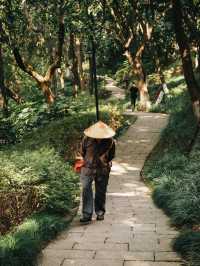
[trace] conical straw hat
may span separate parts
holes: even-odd
[[[115,131],[107,125],[101,121],[99,121],[85,130],[84,133],[87,136],[91,138],[100,139],[106,138],[110,138],[114,136],[115,135]]]

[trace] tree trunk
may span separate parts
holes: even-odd
[[[58,70],[59,78],[60,82],[60,86],[61,90],[63,93],[64,95],[65,93],[65,73],[63,69],[61,68],[59,69]]]
[[[158,73],[160,81],[162,85],[162,90],[163,88],[164,93],[168,93],[169,92],[168,89],[164,74],[161,68],[161,65],[160,60],[158,56],[158,52],[156,55],[155,61],[156,67],[156,72]]]
[[[4,82],[4,71],[3,58],[3,54],[1,44],[0,42],[0,107],[6,111],[7,110],[8,98],[7,100],[6,90]]]
[[[194,113],[198,121],[200,121],[200,89],[196,81],[193,70],[193,66],[191,56],[190,49],[186,35],[184,31],[183,24],[183,19],[182,8],[180,0],[172,0],[173,11],[174,19],[174,23],[176,38],[179,48],[182,61],[184,75],[185,79],[192,102]]]
[[[19,104],[21,101],[22,100],[20,96],[15,92],[10,89],[6,86],[5,87],[4,72],[4,65],[3,56],[3,52],[2,47],[0,42],[0,107],[6,111],[7,111],[8,99],[10,98],[12,99]]]
[[[14,30],[12,29],[16,26],[12,23],[9,27],[10,42],[15,59],[17,64],[23,71],[29,75],[36,81],[39,86],[39,87],[43,92],[47,102],[50,104],[54,102],[55,97],[50,88],[53,77],[54,76],[57,69],[60,68],[61,64],[63,48],[65,30],[64,25],[64,7],[63,9],[64,0],[61,0],[59,5],[58,7],[59,11],[58,18],[58,24],[59,26],[58,31],[56,56],[54,57],[53,62],[49,67],[46,72],[45,76],[40,75],[38,72],[33,69],[32,65],[26,62],[21,55],[18,47],[15,40],[16,38],[16,34]],[[12,8],[11,1],[9,5],[8,12],[11,16],[12,14]]]
[[[98,122],[99,120],[99,107],[98,90],[97,75],[96,58],[96,44],[94,40],[94,38],[91,39],[92,51],[92,64],[93,76],[93,80],[95,96],[96,113],[96,118]]]
[[[195,55],[194,62],[195,68],[197,71],[199,66],[198,53],[198,46],[195,50]]]
[[[197,82],[196,81],[194,75],[192,61],[191,56],[190,49],[186,35],[184,31],[183,24],[182,7],[180,1],[181,0],[172,0],[173,10],[174,19],[174,23],[176,38],[179,48],[182,61],[183,69],[186,82],[192,101],[194,101],[199,100],[200,94]]]
[[[140,99],[139,105],[139,109],[145,111],[149,110],[150,106],[150,103],[148,89],[147,85],[146,74],[144,70],[144,68],[142,64],[141,57],[140,55],[136,55],[134,59],[130,51],[128,49],[125,53],[125,55],[127,58],[129,63],[132,67],[133,74],[135,75],[137,80],[137,84],[136,85],[139,91]]]
[[[58,84],[57,79],[57,70],[56,68],[54,75],[52,77],[51,82],[49,82],[50,88],[52,92],[52,93],[54,96],[55,98],[57,95],[57,91],[58,89],[57,82]],[[53,45],[51,43],[50,46],[48,50],[49,50],[50,60],[50,64],[53,64],[55,56],[56,56],[56,51],[55,47],[51,46]]]
[[[196,66],[196,71],[198,75],[199,79],[200,77],[200,43],[199,43],[197,48],[196,59],[196,65],[195,68]]]
[[[137,84],[139,91],[140,95],[139,110],[144,111],[148,111],[150,108],[150,104],[148,90],[146,81],[143,81],[142,79],[140,80],[139,80]]]
[[[50,86],[50,82],[48,81],[43,80],[42,82],[38,82],[38,85],[42,91],[48,103],[50,104],[54,102],[55,98],[54,94],[51,91]]]
[[[8,103],[6,94],[5,90],[4,75],[4,66],[3,55],[3,51],[1,41],[0,39],[0,107],[5,110],[7,110],[7,103]],[[0,20],[0,31],[2,31],[2,24]]]
[[[83,61],[81,49],[81,40],[78,38],[76,38],[76,52],[78,63],[79,78],[80,82],[80,88],[81,90],[85,90],[85,83],[83,71],[83,65],[82,67]]]
[[[49,104],[53,103],[55,99],[55,97],[51,90],[50,86],[52,81],[53,75],[55,74],[55,70],[56,70],[58,66],[54,64],[51,65],[47,71],[46,75],[44,77],[36,72],[32,67],[32,66],[25,63],[20,54],[18,49],[14,47],[13,51],[15,58],[16,61],[18,65],[21,69],[32,77],[37,83],[39,87],[42,91],[43,92],[47,102]]]
[[[70,42],[69,53],[69,57],[72,61],[71,72],[72,70],[73,78],[72,82],[73,86],[73,96],[76,97],[77,97],[78,91],[79,88],[80,90],[80,83],[78,69],[78,60],[76,56],[75,47],[75,37],[74,33],[71,32],[70,35]]]

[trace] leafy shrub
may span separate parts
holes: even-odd
[[[96,121],[94,98],[85,94],[80,94],[78,98],[68,97],[59,96],[54,105],[48,106],[44,101],[34,102],[26,102],[20,105],[11,105],[10,111],[10,115],[7,117],[0,116],[1,125],[0,128],[0,133],[5,131],[10,140],[10,142],[21,142],[29,135],[31,135],[40,128],[53,128],[53,124],[55,123],[55,126],[62,122],[66,123],[65,132],[70,132],[71,128],[74,127],[81,129]],[[119,102],[115,102],[112,104],[105,104],[103,100],[100,107],[101,119],[108,123],[115,128],[116,128],[115,122],[115,118],[122,120],[123,118],[121,114],[123,106],[121,108]],[[47,126],[51,123],[50,127]],[[110,118],[113,121],[109,121]]]
[[[1,193],[0,195],[1,201],[0,201],[1,217],[4,217],[5,222],[1,225],[1,229],[6,226],[5,221],[9,227],[19,223],[27,216],[37,210],[63,214],[69,212],[76,204],[79,192],[79,188],[77,175],[72,170],[70,166],[62,160],[58,154],[52,149],[44,147],[37,150],[11,151],[7,154],[1,152],[1,157],[2,159],[0,163],[1,170],[0,177]]]
[[[3,124],[9,123],[14,134],[15,145],[5,146],[0,153],[1,160],[0,163],[0,207],[1,217],[5,218],[0,223],[0,230],[2,234],[11,229],[10,233],[5,234],[0,241],[0,265],[9,266],[21,266],[34,265],[35,259],[37,254],[46,240],[53,238],[57,232],[61,230],[66,226],[66,221],[62,218],[65,214],[69,213],[71,209],[77,206],[79,195],[79,178],[72,170],[71,163],[73,163],[75,155],[80,144],[84,129],[96,121],[94,104],[94,100],[85,95],[81,95],[76,99],[68,98],[68,99],[60,97],[54,106],[49,107],[43,102],[27,102],[20,106],[12,106],[12,111],[9,117],[0,119]],[[123,106],[115,103],[106,105],[102,102],[100,109],[100,113],[101,119],[107,123],[119,133],[129,125],[129,119],[122,117]]]
[[[55,106],[50,109],[43,102],[37,103],[36,107],[33,103],[27,103],[20,107],[17,106],[16,109],[8,119],[12,121],[19,143],[9,147],[0,152],[1,161],[0,162],[0,191],[2,191],[1,211],[5,221],[1,225],[2,232],[16,224],[20,223],[25,217],[35,211],[46,211],[63,214],[69,211],[76,204],[79,191],[78,178],[73,172],[69,163],[73,163],[76,153],[79,148],[83,130],[96,121],[94,102],[87,95],[84,99],[78,98],[77,103],[73,100],[68,107],[68,113],[65,112],[66,104],[61,97]],[[101,119],[116,129],[122,129],[124,125],[128,123],[128,120],[122,117],[123,106],[118,107],[113,104],[106,105],[101,105]],[[5,202],[9,200],[16,203],[16,197],[21,198],[21,206],[19,209],[14,203],[11,209]],[[31,200],[26,202],[26,198]],[[58,116],[59,112],[63,115]]]

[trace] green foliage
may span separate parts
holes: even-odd
[[[200,264],[200,232],[198,231],[187,230],[181,234],[174,242],[174,249],[183,256],[184,259],[187,260],[189,266],[199,266]]]
[[[182,111],[185,104],[186,107],[190,102],[188,95],[186,91],[186,85],[182,76],[180,76],[176,77],[170,78],[167,84],[169,90],[169,94],[164,96],[164,100],[158,105],[157,106],[153,105],[151,111],[154,112],[168,113],[169,114]],[[154,101],[155,95],[158,88],[154,87],[150,89],[151,97],[154,103]]]
[[[4,204],[8,200],[12,203],[12,207],[6,204],[2,206],[4,219],[0,223],[0,227],[5,226],[4,222],[12,221],[10,226],[22,222],[20,226],[16,227],[13,231],[1,238],[0,245],[0,265],[10,266],[35,265],[35,261],[38,253],[46,241],[55,237],[56,233],[66,227],[67,222],[63,219],[63,215],[69,212],[73,207],[77,206],[77,201],[79,197],[79,180],[72,170],[71,166],[60,157],[61,154],[68,162],[73,162],[74,156],[79,146],[83,130],[96,121],[94,102],[90,97],[80,95],[78,99],[74,100],[70,97],[67,102],[61,99],[57,101],[55,106],[50,109],[42,102],[26,104],[16,108],[16,114],[13,108],[11,116],[1,121],[4,123],[12,123],[16,138],[19,143],[12,145],[0,152],[1,161],[0,162],[0,186],[3,197],[0,198]],[[100,106],[101,114],[101,119],[111,125],[114,129],[118,129],[118,136],[130,123],[129,118],[123,118],[122,114],[123,110],[123,106],[113,101],[113,105],[108,103]],[[20,202],[20,210],[16,213],[15,198],[16,194]],[[31,194],[30,188],[33,188],[36,194]],[[27,215],[32,215],[27,220],[23,221]],[[33,215],[34,211],[40,212]]]
[[[13,232],[8,234],[0,239],[0,265],[5,266],[34,266],[36,263],[37,255],[43,246],[45,241],[55,238],[56,235],[67,226],[70,220],[67,220],[58,215],[43,213],[32,215],[31,217],[24,221],[24,223],[17,227]]]
[[[196,160],[192,158],[197,155],[191,155],[190,160],[188,158],[188,151],[191,139],[195,132],[196,126],[191,108],[188,103],[186,108],[185,102],[187,98],[184,92],[178,96],[179,100],[179,105],[170,110],[171,114],[168,125],[165,131],[163,132],[161,141],[159,145],[156,149],[153,156],[154,157],[152,163],[148,164],[145,170],[146,176],[149,180],[151,180],[157,185],[154,194],[154,199],[156,203],[170,214],[173,222],[177,225],[191,224],[196,224],[200,216],[200,210],[197,204],[200,199],[198,196],[199,178],[198,179],[199,166]]]
[[[122,60],[123,60],[122,51],[122,50],[118,43],[114,42],[113,41],[113,36],[109,34],[107,34],[106,37],[101,38],[99,44],[99,46],[97,50],[97,55],[98,71],[99,73],[99,68],[102,73],[103,73],[111,75],[117,71],[118,72],[119,67]]]
[[[39,202],[41,210],[47,210],[55,212],[64,213],[68,211],[73,207],[78,195],[78,178],[67,163],[66,164],[54,150],[44,146],[36,150],[31,150],[27,149],[21,150],[11,150],[6,154],[1,151],[1,159],[0,165],[2,170],[0,175],[1,185],[2,185],[0,190],[7,192],[16,191],[22,187],[26,191],[26,187],[33,186],[37,187],[37,189],[39,196]]]
[[[144,175],[152,184],[154,188],[153,197],[154,201],[159,207],[164,209],[166,213],[170,216],[173,224],[182,228],[183,232],[175,241],[174,248],[183,255],[183,256],[191,265],[195,266],[199,265],[200,259],[198,255],[197,255],[200,249],[200,236],[198,232],[195,232],[195,227],[199,232],[200,209],[200,181],[199,177],[200,167],[199,161],[200,157],[200,137],[198,137],[191,151],[190,150],[192,138],[193,138],[197,127],[193,114],[190,102],[189,97],[184,90],[184,84],[181,84],[180,80],[171,80],[172,84],[178,84],[176,88],[171,89],[169,97],[166,101],[160,108],[164,111],[168,110],[170,114],[169,122],[167,127],[164,131],[160,142],[155,149],[150,158],[146,163],[144,170]],[[170,95],[173,95],[174,102],[173,104]],[[194,229],[189,231],[185,231],[185,228]]]
[[[70,213],[73,208],[77,205],[79,198],[79,179],[72,169],[70,165],[63,160],[54,149],[49,146],[44,144],[39,147],[34,149],[26,143],[24,143],[19,146],[15,146],[6,151],[6,150],[0,152],[1,159],[0,164],[1,171],[0,174],[0,202],[1,212],[0,229],[1,233],[5,233],[14,226],[22,222],[28,216],[35,212],[46,212],[54,214],[59,214],[61,217],[65,214]]]
[[[131,72],[131,67],[128,62],[129,61],[124,61],[118,69],[115,75],[115,78],[119,84],[121,84],[127,80],[130,82],[130,79],[132,79],[130,72]]]
[[[79,94],[78,98],[60,96],[55,103],[55,104],[50,107],[43,101],[30,101],[25,103],[21,105],[15,105],[13,104],[10,108],[10,115],[7,117],[0,116],[1,125],[0,129],[7,128],[6,134],[9,139],[11,143],[14,142],[21,142],[25,138],[29,137],[33,138],[34,132],[41,135],[41,134],[45,135],[46,130],[46,137],[52,139],[52,142],[57,141],[58,138],[53,137],[56,128],[56,132],[60,130],[66,130],[63,133],[63,138],[66,133],[66,137],[73,130],[81,131],[85,127],[96,120],[95,116],[94,99],[86,94]],[[117,115],[120,121],[124,120],[120,114],[122,112],[123,106],[118,103],[114,102],[110,104],[105,105],[103,100],[100,108],[102,119],[109,123],[110,116],[109,114]],[[113,121],[111,126],[116,127],[113,123],[114,123],[114,119],[112,118]],[[36,137],[34,139],[37,143]],[[41,128],[40,132],[37,131]],[[117,107],[114,105],[117,104]]]
[[[54,107],[48,108],[45,103],[25,104],[20,107],[16,107],[16,111],[13,111],[11,116],[7,118],[7,121],[12,122],[16,135],[17,140],[21,142],[2,151],[0,165],[2,170],[0,174],[0,180],[1,188],[4,192],[11,191],[18,192],[22,190],[29,192],[28,187],[33,186],[37,192],[38,209],[63,213],[68,211],[73,208],[77,198],[78,188],[78,181],[77,177],[73,172],[70,166],[60,158],[59,154],[67,161],[72,163],[79,148],[83,130],[93,123],[94,123],[96,118],[94,104],[93,100],[85,95],[81,95],[75,100],[71,99],[71,103],[65,101],[61,98]],[[122,130],[125,125],[128,126],[128,120],[123,118],[122,113],[123,107],[119,107],[109,104],[105,105],[101,105],[101,118],[115,129]],[[2,124],[6,121],[2,119]]]
[[[83,130],[96,121],[94,102],[93,98],[83,94],[76,99],[71,98],[65,99],[60,96],[54,106],[49,108],[43,101],[25,103],[20,106],[11,106],[11,116],[1,118],[1,125],[11,124],[16,140],[16,144],[5,146],[0,153],[1,160],[0,163],[0,193],[1,215],[0,228],[3,233],[13,228],[14,225],[21,224],[8,234],[4,236],[0,242],[0,264],[14,266],[29,265],[34,265],[35,258],[45,241],[54,237],[57,232],[66,226],[63,216],[71,211],[72,208],[76,207],[79,199],[79,178],[72,170],[71,164],[79,147],[80,141],[83,135]],[[118,134],[129,125],[129,119],[122,116],[124,107],[115,102],[104,104],[102,100],[100,108],[101,112],[101,119],[117,130]],[[27,216],[31,218],[24,221]]]

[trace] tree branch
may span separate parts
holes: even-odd
[[[18,48],[17,47],[13,47],[13,53],[18,66],[25,72],[31,76],[38,82],[43,82],[44,79],[42,75],[38,74],[33,68],[33,67],[25,62],[24,61],[24,60],[21,55]]]

